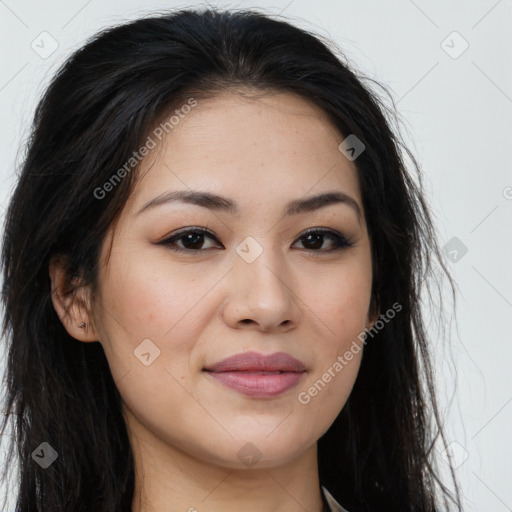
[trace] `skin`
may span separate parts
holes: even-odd
[[[370,246],[355,165],[337,149],[343,137],[316,105],[291,93],[276,93],[255,99],[226,91],[198,104],[142,162],[142,176],[123,211],[115,230],[111,229],[103,245],[97,288],[79,287],[74,299],[62,293],[67,275],[57,259],[50,264],[54,306],[70,335],[83,342],[101,342],[120,393],[135,457],[136,483],[133,512],[172,511],[322,512],[322,505],[318,475],[317,440],[325,433],[343,407],[353,387],[361,362],[362,350],[306,405],[297,400],[299,392],[308,390],[347,351],[359,334],[379,317],[370,311],[372,274]],[[283,350],[303,362],[307,370],[298,386],[274,398],[249,398],[211,379],[201,369],[228,356],[249,350],[269,354]],[[212,192],[238,202],[239,216],[183,202],[162,204],[136,214],[144,204],[163,193],[175,190],[198,190]],[[361,209],[361,218],[345,203],[332,204],[310,212],[285,217],[282,212],[287,202],[333,190],[352,196]],[[201,252],[177,252],[157,243],[183,227],[204,227],[215,234],[189,243],[183,237],[174,243],[179,247],[197,247]],[[336,250],[336,242],[327,236],[308,241],[302,232],[319,226],[337,231],[353,242],[353,246]],[[235,250],[248,236],[254,238],[264,251],[253,263],[247,263]],[[133,352],[147,338],[160,350],[160,355],[146,367]],[[262,456],[252,467],[236,455],[250,441],[249,452]]]

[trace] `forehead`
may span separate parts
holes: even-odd
[[[245,201],[251,205],[273,202],[284,202],[335,188],[352,196],[360,203],[359,182],[355,165],[339,151],[338,146],[344,137],[317,105],[295,94],[275,92],[254,97],[242,96],[232,92],[224,92],[206,100],[197,100],[197,106],[178,117],[174,115],[174,123],[160,139],[155,138],[157,149],[144,158],[140,168],[141,178],[131,198],[132,211],[162,192],[178,189],[205,190],[234,198],[243,206]],[[168,115],[176,114],[175,110]]]

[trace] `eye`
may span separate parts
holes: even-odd
[[[304,249],[310,252],[318,252],[322,253],[335,251],[353,246],[354,242],[348,240],[342,235],[332,230],[323,228],[312,228],[303,233],[299,238],[305,246]],[[156,245],[163,245],[174,251],[182,252],[197,253],[205,249],[204,244],[205,238],[218,241],[218,239],[209,231],[203,228],[197,227],[185,228],[174,234],[170,237],[161,241]],[[318,250],[324,245],[325,239],[330,239],[332,247],[328,249]],[[223,247],[213,246],[208,248],[221,248]],[[181,242],[181,247],[177,242]]]
[[[175,251],[193,252],[197,252],[201,251],[205,238],[208,238],[217,240],[213,234],[203,228],[196,227],[192,228],[187,228],[182,230],[170,237],[158,243],[158,245],[163,245]],[[182,241],[184,247],[177,246],[177,241]]]
[[[346,239],[344,236],[332,230],[323,228],[310,228],[298,239],[304,241],[305,249],[314,252],[329,252],[353,246],[354,242]],[[326,250],[317,250],[324,244],[325,238],[330,239],[334,247]]]

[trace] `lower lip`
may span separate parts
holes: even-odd
[[[278,374],[267,374],[236,371],[230,372],[213,372],[207,371],[208,374],[221,383],[247,396],[259,398],[273,397],[281,394],[297,385],[306,372],[285,372]]]

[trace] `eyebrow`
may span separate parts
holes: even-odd
[[[174,202],[182,202],[196,205],[217,211],[223,211],[233,215],[239,215],[239,208],[236,202],[228,198],[207,192],[189,191],[172,191],[161,194],[146,203],[135,213],[138,215],[148,210],[157,206]],[[335,204],[346,204],[356,212],[359,222],[361,217],[361,211],[359,206],[355,199],[345,193],[338,191],[330,191],[317,195],[291,201],[285,206],[284,215],[295,215],[310,212]]]

